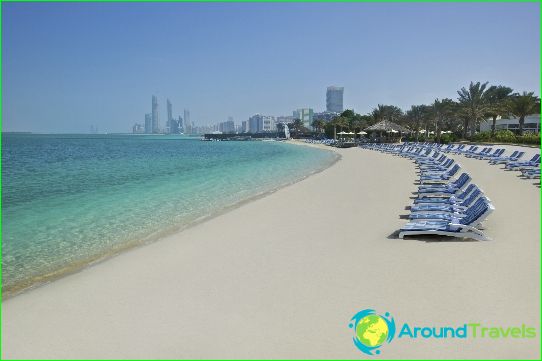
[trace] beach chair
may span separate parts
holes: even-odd
[[[519,159],[523,157],[525,153],[524,151],[518,151],[515,156],[513,155],[512,155],[509,157],[505,157],[495,161],[490,162],[493,164],[507,164],[519,161]]]
[[[442,182],[447,181],[451,178],[458,172],[460,168],[459,164],[455,164],[451,169],[442,171],[430,171],[424,172],[420,175],[420,179],[421,183],[438,182]]]
[[[496,149],[494,153],[489,154],[477,157],[475,158],[489,160],[498,158],[499,157],[503,154],[505,150],[504,148],[499,148],[501,149]]]
[[[464,211],[472,204],[481,196],[483,196],[483,191],[474,185],[472,185],[473,189],[468,196],[464,199],[458,202],[454,201],[453,203],[423,203],[413,204],[411,207],[411,213],[426,212],[459,212]]]
[[[413,200],[414,205],[429,204],[441,204],[445,205],[450,204],[456,204],[461,202],[467,198],[470,194],[478,188],[476,185],[471,183],[466,188],[462,190],[458,190],[452,194],[447,194],[439,197],[437,196],[424,196],[416,198]]]
[[[508,169],[513,169],[526,167],[530,167],[539,166],[540,164],[540,154],[535,154],[529,161],[520,162],[518,161],[514,162],[510,162],[504,166]]]
[[[400,230],[399,236],[402,240],[405,236],[420,235],[439,235],[451,237],[468,238],[482,241],[491,240],[480,230],[473,226],[479,224],[489,216],[495,209],[491,203],[482,196],[465,212],[465,216],[459,219],[445,220],[434,220],[412,221],[403,226]]]
[[[418,197],[431,196],[450,196],[456,193],[457,191],[462,189],[470,182],[471,178],[467,173],[463,173],[455,180],[445,184],[433,185],[420,185],[418,188]]]

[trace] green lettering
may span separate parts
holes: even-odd
[[[500,330],[502,334],[502,335],[504,338],[508,337],[509,334],[511,330],[510,331],[510,327],[509,327],[505,329],[504,330],[501,326]]]
[[[500,330],[497,328],[489,328],[489,337],[494,338],[499,338],[500,336]]]
[[[529,338],[535,338],[536,336],[536,329],[531,327],[527,328],[526,329],[526,337]]]
[[[512,329],[511,327],[511,333],[510,331],[511,337],[516,338],[522,337],[522,331],[521,329],[517,327],[513,327]]]
[[[481,325],[478,323],[471,323],[467,324],[468,327],[472,329],[473,338],[476,338],[477,336],[477,332],[476,334],[477,328]]]

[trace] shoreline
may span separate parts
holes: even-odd
[[[399,325],[406,321],[413,326],[455,326],[474,321],[492,327],[514,327],[522,323],[537,329],[537,338],[416,340],[398,339],[382,348],[382,356],[390,359],[538,358],[540,354],[540,287],[539,190],[532,182],[476,159],[457,157],[458,161],[495,204],[496,210],[485,223],[486,232],[494,241],[480,242],[457,239],[397,238],[396,232],[404,223],[405,206],[410,204],[417,176],[412,160],[357,148],[333,149],[343,157],[334,166],[200,224],[143,247],[138,247],[100,264],[2,302],[3,358],[170,359],[284,359],[359,359],[362,355],[353,344],[349,321],[359,310],[370,308],[380,313],[389,311]]]
[[[104,252],[83,260],[79,260],[55,271],[41,275],[29,278],[25,283],[21,282],[15,286],[11,286],[2,291],[2,302],[13,298],[25,293],[41,287],[46,286],[60,279],[86,270],[132,250],[153,243],[186,230],[243,206],[244,205],[274,193],[281,189],[292,185],[302,181],[315,174],[317,174],[335,165],[341,158],[340,154],[326,147],[309,144],[302,142],[294,141],[288,144],[307,146],[334,153],[334,159],[328,164],[317,168],[299,179],[287,182],[269,190],[261,192],[214,211],[209,214],[199,217],[185,224],[174,225],[153,233],[143,239],[140,239],[116,245]]]

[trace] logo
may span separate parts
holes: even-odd
[[[354,333],[353,341],[355,346],[362,352],[369,355],[381,354],[380,347],[385,343],[390,343],[394,338],[396,329],[394,320],[387,311],[383,316],[378,314],[373,309],[367,309],[359,312],[353,316],[348,326],[353,329]]]
[[[477,322],[461,322],[455,325],[445,325],[441,326],[429,325],[417,325],[404,322],[399,329],[397,338],[415,341],[429,340],[442,341],[449,339],[479,339],[483,338],[500,339],[536,339],[537,333],[537,328],[524,324],[512,326],[491,325],[487,325]],[[394,339],[396,331],[396,325],[393,318],[388,311],[383,315],[378,314],[372,309],[365,309],[355,314],[350,321],[349,326],[354,332],[353,343],[362,352],[368,355],[377,355],[381,354],[380,347],[386,343],[390,343]]]

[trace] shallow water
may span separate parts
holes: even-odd
[[[153,240],[242,201],[300,179],[332,163],[336,156],[330,152],[278,142],[204,142],[188,137],[111,135],[52,135],[2,134],[2,294],[6,296],[80,268],[92,262],[140,243]]]

